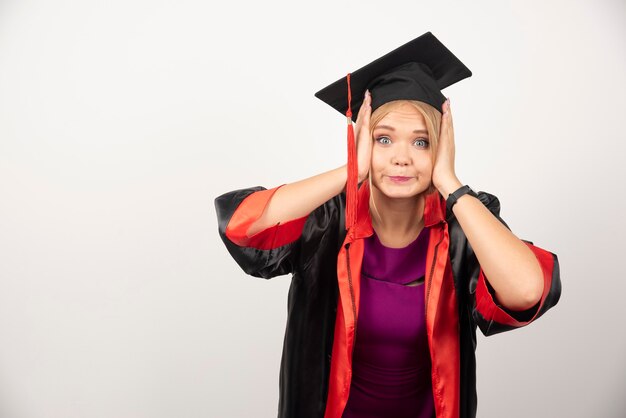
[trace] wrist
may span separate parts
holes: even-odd
[[[470,195],[477,198],[478,196],[468,185],[464,185],[459,188],[448,195],[446,202],[446,208],[447,212],[451,212],[453,208],[459,199],[466,195]]]
[[[359,173],[358,176],[358,183],[364,182],[363,181],[368,179],[369,173],[369,171],[364,173]]]
[[[463,185],[457,177],[452,177],[447,179],[436,186],[443,198],[447,200],[450,194],[458,189],[463,186]]]

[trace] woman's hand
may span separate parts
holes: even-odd
[[[442,196],[447,199],[448,195],[460,187],[461,183],[456,176],[454,168],[455,150],[454,135],[452,118],[450,108],[449,98],[442,106],[443,115],[441,119],[440,134],[437,153],[433,169],[432,180],[433,184],[439,191]]]
[[[366,91],[363,102],[359,110],[357,117],[355,129],[355,138],[357,150],[358,172],[358,181],[359,183],[368,177],[369,170],[371,162],[372,143],[370,126],[371,106],[371,96],[368,90]]]

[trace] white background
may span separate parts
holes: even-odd
[[[479,335],[478,360],[479,417],[619,417],[626,412],[626,335],[622,321],[624,301],[625,174],[626,6],[624,0],[424,2],[260,1],[234,2],[127,0],[89,1],[4,0],[0,2],[0,418],[88,418],[276,417],[279,365],[286,314],[288,276],[267,281],[244,275],[219,240],[213,199],[226,191],[260,185],[270,188],[330,170],[345,163],[345,118],[313,96],[317,90],[426,31],[431,31],[473,71],[473,76],[443,91],[451,100],[457,148],[457,173],[462,182],[497,195],[502,203],[502,215],[515,234],[559,255],[563,291],[560,303],[530,327],[487,338]]]

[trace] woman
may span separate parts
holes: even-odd
[[[458,180],[454,168],[454,136],[450,104],[438,90],[472,74],[429,32],[352,74],[316,94],[343,113],[342,101],[347,83],[347,116],[353,120],[351,91],[365,91],[356,120],[356,151],[349,121],[349,164],[305,180],[268,190],[258,187],[229,192],[216,199],[220,235],[234,259],[250,275],[267,278],[292,272],[286,333],[281,366],[279,417],[363,418],[368,417],[476,417],[475,356],[477,325],[486,336],[526,325],[557,303],[560,293],[557,256],[517,238],[500,218],[498,198],[483,191],[477,194]]]

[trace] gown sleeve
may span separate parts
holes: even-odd
[[[508,309],[500,304],[495,297],[495,292],[479,263],[473,250],[463,233],[458,231],[460,227],[457,222],[458,229],[456,233],[458,240],[459,232],[465,239],[463,244],[464,250],[462,267],[463,273],[467,280],[468,299],[473,320],[480,329],[483,334],[487,336],[515,329],[529,324],[541,316],[558,302],[561,292],[561,285],[557,255],[534,245],[531,241],[521,240],[529,247],[536,257],[543,272],[544,285],[540,301],[533,307],[524,311],[515,311]],[[478,198],[497,218],[503,224],[510,229],[506,223],[500,216],[500,203],[497,197],[485,192],[478,192]]]
[[[251,236],[247,236],[247,231],[252,224],[261,217],[271,198],[282,185],[271,189],[260,186],[231,191],[218,196],[214,201],[218,220],[218,232],[228,251],[244,272],[250,275],[267,279],[291,273],[313,252],[311,247],[320,237],[315,234],[323,234],[332,222],[336,222],[340,215],[338,210],[340,195],[333,198],[305,216],[271,226]],[[303,237],[306,223],[309,223],[308,233]]]

